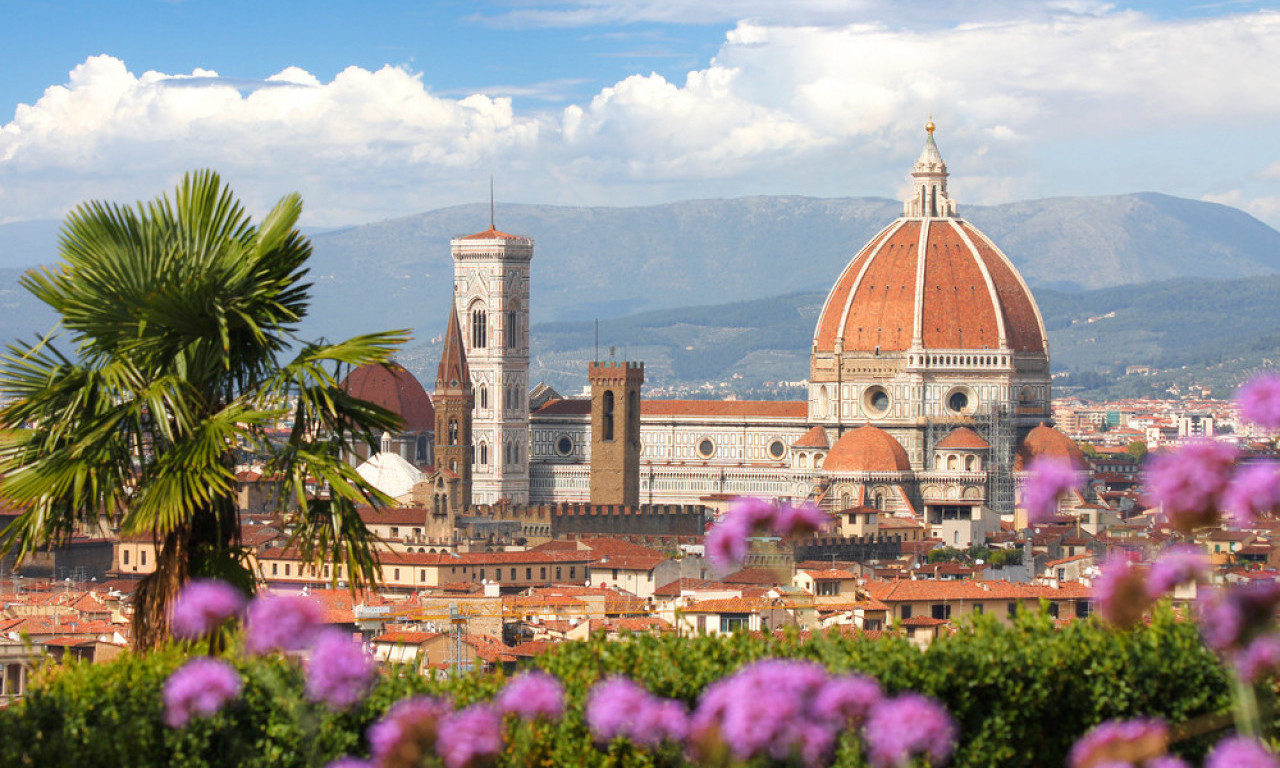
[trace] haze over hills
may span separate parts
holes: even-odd
[[[1035,294],[1049,334],[1052,369],[1060,374],[1054,385],[1059,394],[1073,390],[1087,397],[1163,396],[1171,386],[1184,393],[1193,385],[1209,386],[1216,396],[1227,397],[1258,368],[1278,368],[1280,355],[1280,275],[1224,281],[1180,280],[1070,293],[1041,288]],[[599,322],[600,357],[608,358],[611,346],[619,358],[645,361],[647,386],[713,397],[733,392],[744,396],[802,398],[804,391],[777,386],[777,382],[807,379],[813,330],[826,293],[795,294],[746,302],[655,311]],[[563,394],[576,394],[585,383],[585,364],[596,356],[594,322],[565,322],[534,325],[531,382],[546,381]],[[432,376],[440,354],[438,344],[414,346],[402,356],[407,367],[425,378]],[[1150,366],[1151,374],[1125,375],[1128,366]]]
[[[649,360],[652,381],[690,382],[716,378],[746,355],[756,380],[802,378],[807,372],[807,348],[819,300],[857,250],[901,212],[900,202],[873,198],[750,197],[726,200],[697,200],[635,208],[591,208],[500,204],[497,227],[535,238],[532,311],[540,363],[551,379],[558,369],[577,382],[581,368],[567,361],[584,347],[582,321],[601,318],[603,343],[626,346],[629,357]],[[1034,289],[1050,324],[1055,300],[1048,290],[1112,289],[1062,299],[1106,313],[1106,307],[1146,293],[1119,287],[1173,278],[1226,279],[1280,274],[1280,233],[1235,208],[1151,193],[1106,197],[1045,199],[997,206],[961,206],[959,210],[1004,249]],[[487,204],[455,206],[403,218],[339,230],[312,230],[313,310],[300,335],[335,338],[387,328],[412,328],[421,342],[442,333],[452,284],[449,238],[484,229],[490,220]],[[28,337],[48,330],[54,317],[15,285],[23,267],[56,259],[57,222],[23,222],[0,227],[0,337]],[[1189,322],[1198,297],[1188,294],[1158,317],[1148,304],[1126,321],[1132,324],[1096,346],[1051,328],[1053,341],[1054,368],[1088,370],[1119,358],[1147,364],[1172,348],[1150,340]],[[1226,282],[1205,292],[1231,300],[1270,282]],[[651,323],[642,312],[690,307],[676,324]],[[626,317],[614,335],[611,320]]]

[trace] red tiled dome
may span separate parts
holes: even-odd
[[[815,331],[815,352],[834,352],[840,339],[842,351],[906,351],[914,345],[927,349],[1008,350],[1043,353],[1046,349],[1042,320],[1029,290],[1008,258],[972,224],[958,218],[901,218],[877,235],[845,268],[826,300]]]
[[[949,433],[935,445],[935,449],[976,450],[985,450],[990,449],[990,444],[978,434],[968,427],[958,427]]]
[[[846,433],[837,441],[823,463],[823,472],[902,472],[911,470],[910,461],[903,446],[889,433],[869,424]]]
[[[428,394],[414,375],[400,365],[392,363],[386,366],[375,364],[362,366],[352,371],[341,385],[351,395],[376,404],[396,413],[405,421],[404,429],[407,433],[434,429],[434,408]]]
[[[1015,461],[1015,469],[1023,469],[1036,457],[1047,456],[1069,460],[1078,468],[1084,468],[1087,464],[1084,453],[1076,443],[1060,431],[1043,423],[1030,431],[1020,444]]]

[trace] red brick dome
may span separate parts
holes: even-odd
[[[905,472],[911,470],[910,462],[904,447],[889,433],[875,426],[868,424],[847,433],[837,441],[823,463],[823,471],[828,473],[839,472]]]
[[[935,445],[935,449],[944,450],[948,449],[959,450],[987,450],[991,447],[989,443],[977,433],[970,428],[962,426],[954,429]]]
[[[1025,469],[1032,459],[1043,456],[1053,457],[1067,460],[1077,467],[1083,469],[1087,464],[1085,456],[1079,445],[1057,429],[1042,423],[1030,431],[1020,444],[1015,461],[1015,469]]]
[[[996,350],[1042,353],[1046,352],[1044,324],[1030,291],[1008,258],[972,224],[957,218],[903,218],[881,232],[849,263],[828,295],[815,330],[815,352],[904,351],[909,349]]]
[[[407,433],[434,429],[434,409],[430,397],[415,376],[402,366],[393,363],[386,366],[375,364],[365,365],[353,370],[343,382],[342,387],[351,395],[378,405],[398,414],[405,422],[404,429]]]

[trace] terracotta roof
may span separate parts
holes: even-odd
[[[1075,582],[1061,583],[1058,588],[1016,582],[963,580],[954,581],[924,580],[904,580],[893,581],[868,581],[864,587],[870,596],[884,603],[946,601],[1012,600],[1046,598],[1051,599],[1087,599],[1091,597],[1091,589]]]
[[[913,616],[901,621],[902,625],[908,627],[933,627],[943,625],[947,623],[945,620],[932,618],[927,616]]]
[[[342,384],[343,389],[353,396],[374,403],[399,415],[404,421],[404,430],[409,431],[432,430],[434,426],[434,410],[430,398],[416,377],[400,365],[392,363],[387,365],[371,364],[362,366],[352,371]]]
[[[583,398],[574,398],[570,399],[552,399],[533,411],[533,415],[545,416],[560,415],[577,415],[582,416],[589,415],[591,411],[591,400]]]
[[[1068,460],[1081,470],[1088,466],[1083,451],[1075,442],[1055,428],[1047,426],[1042,422],[1030,431],[1019,446],[1015,462],[1015,470],[1025,469],[1034,458],[1045,456]]]
[[[793,447],[800,448],[820,448],[825,449],[830,447],[830,443],[825,428],[821,425],[815,425],[809,429],[806,433],[793,443]]]
[[[835,444],[823,463],[823,472],[829,474],[835,472],[902,472],[911,470],[910,461],[903,446],[889,433],[871,424],[867,424],[845,434]]]
[[[982,450],[990,449],[990,444],[973,430],[967,427],[958,427],[949,433],[935,445],[935,449]]]
[[[411,645],[419,645],[433,638],[441,636],[440,633],[404,631],[390,631],[373,638],[373,643],[386,644]]]
[[[826,569],[816,570],[806,569],[802,571],[814,579],[832,580],[833,579],[851,579],[856,578],[854,574],[847,570],[843,569]]]
[[[1004,347],[1017,351],[1044,352],[1045,346],[1041,320],[1030,293],[1009,260],[976,228],[961,219],[933,219],[927,229],[920,220],[900,219],[873,238],[849,263],[829,293],[815,330],[814,351],[821,353],[833,353],[840,338],[843,351],[905,351],[911,348],[918,324],[924,349],[994,351]],[[956,361],[958,366],[984,363]],[[923,270],[918,262],[924,254]]]
[[[456,239],[465,240],[490,239],[519,240],[527,240],[528,238],[512,234],[497,230],[492,226],[488,229],[481,232],[464,236]]]

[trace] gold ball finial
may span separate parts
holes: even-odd
[[[925,127],[927,132],[931,135],[934,133],[936,127],[932,119],[932,115],[931,114],[928,122],[927,122]]]

